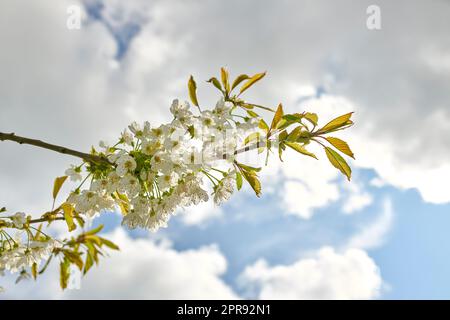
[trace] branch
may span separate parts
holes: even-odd
[[[235,151],[234,150],[234,155],[238,155],[238,154],[250,151],[258,148],[265,147],[266,143],[265,142],[261,140],[249,146],[244,147]]]
[[[107,158],[78,151],[61,146],[56,145],[47,143],[40,140],[32,139],[15,135],[15,133],[9,133],[9,134],[0,132],[0,141],[4,141],[7,140],[16,142],[20,144],[27,144],[54,151],[59,153],[66,154],[81,158],[87,162],[104,163],[109,165],[113,165]],[[252,145],[234,151],[234,155],[238,155],[238,154],[253,150],[265,146],[265,142],[261,140]],[[228,156],[225,154],[220,157],[224,159]]]
[[[29,221],[28,223],[31,224],[46,222],[56,221],[61,220],[61,221],[66,219],[63,217],[50,218],[46,217],[41,217],[43,218],[34,219]]]
[[[16,142],[20,144],[26,144],[54,151],[60,153],[70,155],[81,158],[87,162],[100,164],[102,163],[112,165],[112,164],[107,158],[78,151],[61,146],[56,145],[47,143],[40,140],[32,139],[18,136],[13,133],[8,133],[10,134],[0,132],[0,141],[4,141],[7,140]]]

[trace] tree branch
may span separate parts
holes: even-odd
[[[42,217],[40,218],[31,220],[27,223],[32,224],[46,222],[62,220],[66,220],[65,219],[64,217],[58,217],[49,219],[48,217]]]
[[[0,141],[4,141],[7,140],[16,142],[20,144],[26,144],[54,151],[60,153],[74,156],[82,159],[88,162],[101,164],[102,163],[112,165],[112,164],[107,158],[78,151],[61,146],[56,145],[47,143],[40,140],[32,139],[15,135],[14,133],[4,133],[0,132]]]

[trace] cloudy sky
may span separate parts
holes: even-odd
[[[81,290],[60,291],[56,272],[49,272],[37,282],[24,282],[14,286],[11,276],[0,279],[7,290],[0,298],[166,298],[359,299],[450,298],[450,73],[450,1],[434,1],[203,1],[35,0],[2,0],[0,6],[0,131],[37,138],[81,150],[88,150],[100,140],[113,141],[129,122],[149,120],[154,125],[169,119],[168,109],[173,98],[187,99],[186,83],[190,73],[196,77],[202,101],[214,103],[214,92],[201,79],[207,79],[225,66],[234,74],[268,71],[266,78],[249,92],[248,99],[271,107],[281,102],[289,112],[306,111],[316,112],[324,119],[354,110],[356,126],[341,136],[350,142],[356,155],[353,180],[349,184],[325,161],[316,161],[288,154],[282,166],[275,158],[263,174],[263,197],[257,200],[248,187],[220,209],[208,204],[186,210],[172,219],[168,228],[156,234],[140,231],[129,232],[120,227],[120,217],[114,213],[105,214],[93,223],[106,223],[105,232],[123,249],[107,258],[81,282]],[[52,183],[76,159],[3,141],[0,145],[0,205],[14,211],[41,212],[49,208]],[[368,5],[377,5],[381,11],[381,30],[369,30],[366,25]],[[82,13],[81,29],[67,29],[67,9],[73,5]]]

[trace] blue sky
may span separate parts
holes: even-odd
[[[92,297],[135,298],[338,298],[385,299],[450,299],[450,232],[449,154],[448,145],[450,112],[448,87],[450,83],[449,5],[442,1],[430,1],[427,5],[418,1],[378,2],[382,16],[382,30],[371,31],[366,28],[366,8],[371,2],[350,3],[269,1],[229,2],[226,9],[222,3],[94,0],[61,2],[56,8],[41,0],[31,5],[20,1],[0,5],[15,29],[3,32],[7,50],[0,54],[0,65],[8,76],[0,76],[0,128],[83,149],[103,139],[113,140],[129,122],[150,120],[152,124],[167,120],[170,101],[174,98],[187,98],[186,80],[191,73],[199,79],[207,79],[225,65],[234,74],[268,70],[267,78],[247,96],[249,100],[275,105],[282,100],[288,111],[313,111],[326,118],[355,110],[356,124],[344,137],[355,150],[354,180],[350,184],[329,166],[323,154],[319,162],[287,155],[283,165],[274,156],[263,178],[263,197],[257,200],[247,186],[222,207],[190,208],[171,219],[168,228],[152,235],[146,230],[122,231],[119,214],[107,212],[93,222],[105,224],[105,231],[124,248],[121,253],[103,261],[101,266],[82,282],[81,289],[62,293],[57,287],[57,276],[50,274],[36,283],[12,284],[13,278],[5,276],[6,298],[88,298]],[[34,180],[50,188],[53,177],[60,175],[73,160],[12,145],[2,145],[6,153],[0,164],[16,163],[22,170],[0,171],[0,192],[9,208],[34,211],[47,204],[49,191],[36,192]],[[78,4],[83,12],[82,29],[69,31],[65,27],[66,7]],[[199,80],[199,96],[212,104],[216,96]],[[103,275],[117,278],[116,282],[102,280]],[[145,248],[150,253],[135,251],[132,246]],[[48,70],[51,63],[58,72]],[[34,181],[22,187],[22,181]],[[25,161],[32,156],[35,164]]]

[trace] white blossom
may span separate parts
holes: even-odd
[[[23,227],[27,220],[26,215],[25,213],[21,212],[16,212],[11,218],[12,222],[15,227],[20,229],[23,228]]]
[[[69,176],[71,181],[81,181],[82,179],[81,169],[79,167],[72,165],[71,166],[71,167],[65,171],[65,175]]]
[[[205,172],[213,176],[211,169],[220,163],[228,165],[231,171],[234,165],[235,153],[239,143],[250,133],[258,130],[258,121],[251,119],[242,124],[234,122],[231,114],[234,104],[221,98],[212,110],[199,111],[195,110],[196,116],[190,109],[189,103],[173,100],[170,110],[174,117],[172,122],[153,127],[147,121],[142,124],[133,121],[121,134],[119,141],[107,156],[114,166],[99,176],[94,176],[88,190],[81,190],[71,194],[68,201],[73,204],[78,213],[92,216],[103,210],[112,210],[119,207],[125,210],[122,224],[130,228],[141,227],[156,231],[158,228],[166,226],[171,216],[181,207],[196,205],[209,199],[208,193],[204,187]],[[214,184],[213,198],[216,204],[220,204],[229,199],[234,190],[234,174],[230,173],[217,183],[210,179]],[[72,175],[78,179],[82,176],[72,167]],[[127,202],[126,210],[122,205]]]
[[[214,202],[216,205],[220,205],[224,202],[229,200],[234,191],[234,187],[235,183],[234,174],[230,173],[220,181],[215,190],[214,195]]]
[[[129,172],[135,171],[136,167],[136,162],[133,157],[132,157],[128,155],[123,155],[116,161],[117,165],[116,171],[119,176],[123,176]]]

